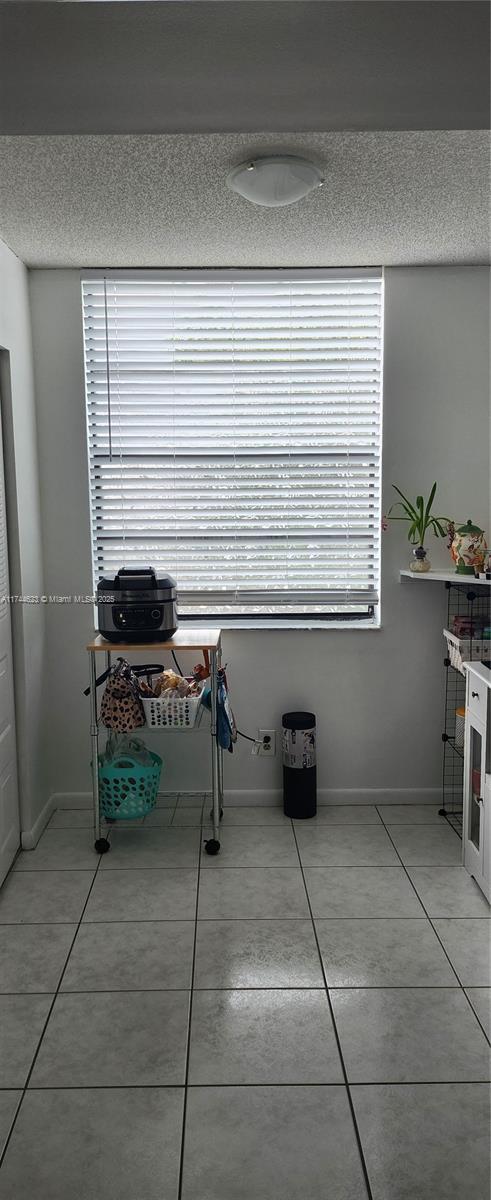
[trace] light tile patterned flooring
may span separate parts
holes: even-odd
[[[0,1143],[5,1150],[0,1175],[1,1200],[269,1200],[489,1200],[489,1025],[489,907],[460,864],[460,840],[431,807],[324,807],[313,822],[292,822],[274,808],[234,808],[226,811],[219,858],[199,854],[210,807],[207,797],[188,795],[169,799],[138,827],[113,829],[111,853],[98,860],[93,851],[90,812],[57,811],[35,850],[20,855],[0,895]]]

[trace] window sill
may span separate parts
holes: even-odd
[[[363,623],[359,621],[317,621],[313,622],[305,621],[278,621],[273,618],[253,621],[245,619],[241,621],[228,621],[224,618],[220,620],[213,617],[204,617],[197,621],[185,621],[186,627],[193,628],[206,624],[207,628],[219,628],[223,631],[278,631],[285,632],[296,631],[300,632],[331,631],[359,632],[376,631],[381,629],[380,621],[374,621]]]

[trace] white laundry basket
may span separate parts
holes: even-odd
[[[153,727],[186,730],[196,728],[200,723],[202,712],[202,694],[182,697],[176,694],[169,697],[142,697],[142,702],[148,726]]]

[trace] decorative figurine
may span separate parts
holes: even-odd
[[[469,519],[466,523],[460,526],[455,530],[450,549],[453,560],[456,566],[456,573],[464,575],[473,575],[483,571],[487,547],[484,531]]]

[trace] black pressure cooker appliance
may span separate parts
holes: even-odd
[[[111,642],[141,642],[164,641],[173,636],[178,626],[175,580],[169,575],[157,577],[154,568],[121,568],[114,579],[100,578],[97,590],[98,625],[100,634]]]

